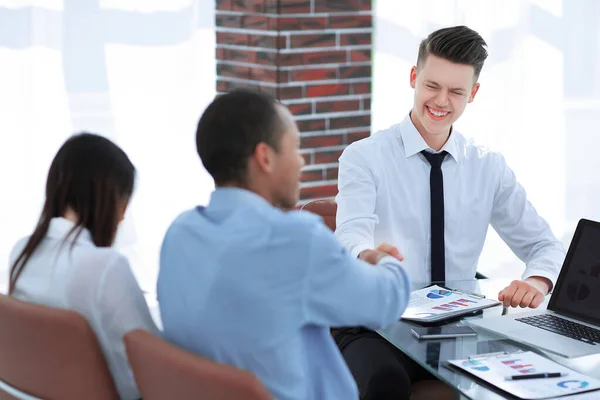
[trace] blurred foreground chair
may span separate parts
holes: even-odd
[[[181,400],[203,399],[220,400],[271,400],[272,398],[260,381],[252,374],[234,367],[214,362],[191,353],[165,341],[157,336],[142,330],[134,330],[125,336],[126,351],[142,396],[144,400],[176,399]]]
[[[84,317],[75,312],[21,301],[7,295],[0,295],[0,380],[3,384],[0,388],[0,399],[28,399],[32,398],[70,400],[107,400],[119,398],[107,365],[94,333]]]

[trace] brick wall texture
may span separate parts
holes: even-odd
[[[370,135],[371,111],[372,0],[216,0],[217,68],[217,91],[221,93],[237,88],[252,88],[269,92],[288,106],[296,118],[301,134],[301,150],[306,162],[302,176],[301,199],[304,203],[310,200],[335,196],[337,189],[338,158],[346,145]]]

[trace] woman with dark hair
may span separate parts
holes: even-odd
[[[71,137],[62,145],[51,164],[46,185],[46,198],[40,218],[32,235],[19,241],[12,250],[10,260],[9,294],[23,300],[79,312],[85,317],[96,334],[121,397],[126,400],[140,398],[127,358],[122,338],[125,333],[138,328],[158,333],[143,296],[126,258],[111,248],[134,188],[135,168],[125,153],[109,139],[93,134],[83,133]]]

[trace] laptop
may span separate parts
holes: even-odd
[[[551,296],[547,309],[523,313],[473,320],[469,320],[469,324],[495,333],[516,341],[568,358],[578,357],[600,353],[600,223],[584,219],[580,219],[555,287]]]

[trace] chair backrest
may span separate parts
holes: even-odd
[[[266,400],[272,399],[267,390],[255,376],[248,372],[226,365],[210,361],[167,342],[153,334],[143,330],[136,330],[126,334],[125,341],[127,354],[139,389],[144,400],[174,399],[183,400],[189,399]]]
[[[308,211],[321,216],[328,227],[334,232],[336,228],[336,222],[337,204],[335,200],[329,199],[324,200],[318,200],[310,202],[301,207],[302,210]]]
[[[44,399],[99,399],[118,399],[118,395],[107,365],[94,333],[83,316],[75,312],[21,301],[7,295],[0,295],[0,374],[0,380],[12,387],[27,394]],[[0,399],[4,394],[8,398],[8,394],[0,389]]]

